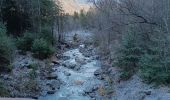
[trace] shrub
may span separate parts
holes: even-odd
[[[23,90],[27,93],[31,93],[29,92],[34,93],[40,92],[40,88],[38,83],[39,82],[33,79],[28,80],[30,81],[25,81],[24,85],[23,83],[24,86],[22,90]]]
[[[34,40],[32,47],[32,51],[34,54],[33,53],[34,57],[41,59],[43,59],[47,58],[54,53],[54,48],[53,50],[52,46],[49,45],[45,40],[41,38],[42,39],[38,39]]]
[[[38,37],[41,38],[42,38],[48,42],[50,44],[54,43],[55,41],[54,37],[53,36],[51,27],[45,26],[44,26],[41,31],[41,32]]]
[[[5,32],[6,32],[6,29],[4,25],[2,24],[0,24],[1,25],[0,28],[0,71],[10,71],[11,69],[9,65],[10,65],[11,60],[14,49],[14,45],[12,39],[13,38],[8,37]]]
[[[136,33],[132,32],[127,34],[126,34],[124,38],[123,37],[123,41],[121,49],[119,50],[119,54],[117,60],[117,65],[122,68],[123,71],[121,77],[123,79],[129,79],[134,73],[135,71],[136,73],[136,69],[137,69],[140,58],[143,52],[141,51],[143,51],[141,47],[137,43]]]
[[[76,42],[78,42],[78,35],[75,33],[73,37],[73,41]]]
[[[24,36],[17,39],[16,46],[17,44],[18,49],[23,51],[24,52],[32,50],[31,49],[31,47],[35,38],[34,33],[31,33],[27,32],[23,34],[25,35]]]
[[[9,96],[9,93],[5,87],[4,89],[4,86],[2,82],[0,82],[0,97],[5,97]]]
[[[154,83],[158,85],[161,84],[169,84],[170,82],[170,66],[169,68],[170,62],[170,58],[169,54],[165,55],[164,54],[162,48],[158,48],[154,50],[153,49],[149,51],[149,54],[148,52],[144,55],[142,57],[139,64],[140,64],[140,74],[143,79],[147,82],[150,83]]]

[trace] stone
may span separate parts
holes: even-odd
[[[145,90],[147,91],[142,91],[147,95],[151,95],[151,90]]]
[[[76,63],[74,62],[67,61],[63,63],[63,66],[69,68],[74,69],[76,67]]]
[[[58,78],[57,73],[53,72],[55,73],[51,73],[49,76],[45,77],[50,80],[55,79],[57,79]]]
[[[99,75],[98,74],[97,79],[101,80],[104,80],[104,76],[102,75]]]
[[[55,65],[60,65],[60,62],[58,61],[53,60],[52,63]]]
[[[100,75],[101,73],[102,75],[102,71],[103,70],[99,69],[95,71],[94,74],[96,76]]]
[[[85,48],[85,45],[83,44],[78,47],[80,48]]]
[[[48,92],[47,90],[47,94],[53,94],[57,91],[53,90],[49,90]]]
[[[9,80],[11,78],[7,75],[4,75],[3,78],[5,80]]]
[[[87,94],[91,93],[95,91],[94,87],[90,88],[85,88],[87,89],[83,91]]]
[[[75,60],[77,63],[82,64],[86,64],[86,59],[84,58],[76,57]]]
[[[70,76],[72,74],[66,71],[63,73],[67,76]]]
[[[65,61],[65,60],[69,60],[71,58],[68,56],[62,56],[61,59]]]
[[[32,99],[36,99],[37,100],[39,96],[37,95],[33,96],[32,95]]]
[[[92,99],[93,98],[95,97],[95,93],[89,93],[89,95]]]
[[[74,69],[74,70],[78,70],[76,71],[80,70],[81,65],[77,65]]]

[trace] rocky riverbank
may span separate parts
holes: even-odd
[[[98,71],[100,69],[101,65],[100,60],[99,62],[98,57],[95,53],[95,48],[94,50],[93,46],[80,45],[79,47],[71,49],[63,53],[63,57],[65,58],[61,58],[54,67],[54,69],[57,71],[55,72],[58,76],[58,77],[62,82],[60,89],[55,93],[50,95],[40,97],[39,99],[42,100],[111,100],[111,95],[107,95],[109,91],[110,94],[114,93],[110,87],[108,82],[103,80],[103,77],[99,76]]]
[[[8,73],[1,74],[1,76],[0,80],[3,85],[3,89],[6,91],[4,95],[4,96],[9,97],[19,97],[32,98],[36,99],[41,95],[45,95],[50,92],[58,89],[60,85],[60,81],[57,79],[57,75],[51,73],[53,72],[52,68],[52,65],[50,64],[50,60],[46,60],[40,61],[42,60],[34,59],[29,53],[26,55],[21,55],[17,53],[15,56],[15,60],[13,64],[11,65],[12,67],[12,71]]]
[[[131,78],[128,80],[121,80],[120,76],[121,74],[121,69],[117,67],[112,67],[112,66],[107,59],[103,59],[100,57],[99,57],[102,64],[100,69],[95,72],[99,77],[105,77],[107,76],[109,78],[102,78],[109,83],[110,83],[110,86],[108,87],[111,87],[114,94],[112,95],[112,99],[108,99],[111,100],[170,100],[170,88],[166,86],[157,86],[154,84],[147,84],[142,80],[138,74],[136,74]],[[105,58],[108,58],[106,57],[102,57]],[[108,95],[110,95],[109,93]]]

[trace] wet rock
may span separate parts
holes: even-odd
[[[32,99],[38,99],[39,96],[37,95],[33,96],[32,95]]]
[[[28,67],[26,68],[31,68],[31,64],[34,63],[29,59],[24,59],[24,61],[20,62],[21,64],[20,63],[21,68]]]
[[[92,99],[93,98],[95,97],[95,93],[89,93],[89,95]]]
[[[71,58],[68,56],[64,56],[60,57],[62,58],[62,60],[66,61],[64,60],[69,60]]]
[[[99,75],[98,74],[97,79],[102,80],[104,80],[104,78],[105,80],[104,75]]]
[[[54,66],[55,64],[54,63],[50,63],[50,66]]]
[[[12,78],[8,75],[4,75],[3,78],[5,80],[10,80]]]
[[[70,76],[72,74],[66,71],[63,73],[67,76]]]
[[[77,66],[75,62],[65,61],[67,62],[63,63],[63,66],[68,68],[73,69]]]
[[[94,74],[96,76],[101,75],[102,74],[102,70],[100,69],[99,69],[95,71]]]
[[[60,65],[60,62],[55,60],[54,60],[51,62],[55,65]]]
[[[87,88],[86,90],[83,91],[87,94],[91,93],[97,90],[98,88],[98,86],[95,86],[91,88]]]
[[[48,86],[53,90],[59,89],[61,84],[62,83],[58,80],[52,80],[50,81],[49,81],[45,84]]]
[[[76,57],[75,60],[77,63],[82,64],[86,64],[86,59],[84,58]]]
[[[79,69],[80,71],[81,65],[77,65],[77,66],[73,69],[78,71]]]
[[[55,90],[51,90],[47,91],[47,94],[53,94],[57,91]]]
[[[142,92],[145,93],[147,95],[151,95],[151,90],[147,90]]]
[[[55,79],[57,79],[58,78],[57,73],[53,72],[55,73],[51,73],[49,76],[45,77],[50,80]]]

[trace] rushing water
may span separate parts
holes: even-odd
[[[79,50],[79,48],[71,50],[70,50],[64,53],[63,55],[65,56],[69,56],[69,60],[63,61],[61,62],[68,63],[66,62],[78,64],[75,59],[84,59],[85,63],[86,64],[79,65],[81,66],[79,70],[73,70],[73,69],[62,66],[57,67],[57,69],[56,73],[58,74],[58,78],[62,81],[63,81],[63,83],[58,91],[54,94],[45,96],[46,97],[41,97],[38,99],[43,100],[91,100],[91,99],[88,95],[84,95],[84,92],[86,89],[93,88],[93,86],[100,84],[102,84],[102,82],[95,77],[94,74],[95,71],[100,68],[100,62],[97,60],[91,58],[93,57],[87,57],[83,56],[83,55]],[[65,72],[70,73],[70,76],[64,74],[67,73]]]

